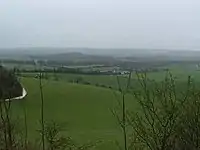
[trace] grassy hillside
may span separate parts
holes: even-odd
[[[116,118],[113,117],[110,109],[114,108],[117,104],[117,100],[116,99],[120,97],[118,92],[117,98],[113,95],[113,90],[106,88],[94,86],[97,83],[109,86],[117,87],[117,83],[116,76],[103,76],[68,74],[58,74],[59,80],[55,82],[53,74],[47,74],[50,78],[47,80],[43,80],[45,107],[45,120],[54,120],[60,123],[65,123],[67,131],[64,133],[70,136],[79,143],[83,143],[90,141],[103,140],[103,143],[96,148],[98,150],[116,150],[115,140],[122,142],[122,135],[121,130],[117,124]],[[23,128],[23,111],[25,107],[27,112],[28,132],[28,137],[31,139],[39,138],[39,133],[35,130],[39,129],[40,109],[41,104],[40,99],[39,83],[38,79],[34,78],[35,74],[29,74],[30,78],[26,77],[22,78],[22,82],[28,93],[28,95],[24,101],[14,101],[13,106],[12,113],[14,117],[21,117],[17,120],[21,121],[21,125]],[[177,66],[170,66],[172,74],[178,78],[177,87],[180,90],[186,86],[186,80],[188,75],[193,75],[198,82],[199,72],[192,66],[183,67]],[[148,77],[157,81],[163,80],[167,72],[155,72],[153,73],[147,73]],[[138,106],[133,97],[129,95],[126,98],[127,105],[131,111],[136,111]],[[71,83],[68,81],[82,77],[82,81],[90,81],[90,85]],[[134,73],[131,86],[137,87],[136,76]],[[125,85],[126,77],[121,75],[120,80],[122,85]]]
[[[45,120],[54,120],[61,123],[66,123],[67,133],[74,139],[81,143],[88,142],[86,141],[104,140],[103,144],[99,147],[97,149],[116,149],[114,142],[116,140],[120,140],[121,136],[121,132],[116,122],[116,118],[113,117],[110,111],[117,104],[116,98],[111,90],[87,85],[70,84],[70,83],[59,81],[44,81],[45,115]],[[40,101],[39,82],[37,79],[27,78],[23,78],[22,82],[26,89],[28,93],[28,95],[26,99],[22,101],[17,101],[13,102],[13,116],[20,116],[21,119],[23,119],[23,108],[26,107],[27,114],[28,128],[28,137],[32,139],[40,135],[35,131],[39,128],[40,112]],[[127,99],[127,103],[129,103],[130,108],[134,110],[136,106],[133,99],[130,95]]]
[[[107,87],[112,86],[110,87],[117,88],[118,86],[117,82],[117,78],[116,76],[104,75],[88,75],[76,74],[60,73],[56,73],[56,77],[58,78],[58,81],[72,82],[76,82],[77,80],[77,79],[82,81],[79,82],[84,83],[88,82],[92,85],[96,86],[97,84],[99,85],[103,85]],[[31,77],[31,78],[35,77],[37,73],[22,73],[23,76],[27,77]],[[120,79],[121,85],[125,85],[127,80],[128,79],[124,76],[121,76]],[[46,73],[49,79],[54,80],[55,76],[53,73]]]

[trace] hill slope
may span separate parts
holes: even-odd
[[[115,140],[119,140],[121,136],[120,128],[118,126],[115,119],[110,111],[116,104],[116,99],[111,90],[103,88],[99,88],[92,86],[72,84],[60,81],[44,81],[44,85],[45,113],[45,120],[54,120],[60,123],[66,123],[67,131],[68,135],[71,135],[73,139],[77,140],[78,142],[83,143],[87,141],[104,140],[104,143],[96,149],[107,149],[112,150],[116,149],[114,142]],[[26,107],[28,124],[29,134],[29,138],[38,137],[39,134],[35,131],[39,128],[40,112],[40,93],[38,87],[39,80],[34,79],[30,79],[24,78],[23,83],[27,90],[28,95],[25,101],[15,101],[13,104],[13,112],[15,116],[19,115],[23,119],[23,109],[25,105]],[[133,109],[136,106],[132,105]]]

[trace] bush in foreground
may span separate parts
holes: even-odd
[[[138,110],[130,110],[126,109],[126,105],[124,101],[124,96],[124,92],[122,92],[122,99],[120,103],[121,107],[118,111],[114,110],[114,114],[117,118],[119,123],[123,130],[124,143],[127,146],[124,146],[124,150],[144,149],[155,150],[183,150],[190,149],[195,150],[200,149],[200,123],[199,119],[200,113],[200,91],[199,91],[190,77],[188,77],[188,81],[184,88],[180,88],[176,83],[173,76],[169,73],[166,77],[164,81],[160,83],[156,83],[155,81],[149,80],[145,74],[138,76],[138,80],[140,84],[140,88],[128,90],[130,91],[125,94],[131,94],[134,96],[134,100],[136,100],[139,107]]]

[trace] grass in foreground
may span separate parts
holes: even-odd
[[[117,102],[112,90],[86,85],[71,84],[66,82],[58,81],[45,81],[43,82],[44,86],[44,102],[45,120],[54,120],[57,122],[66,124],[67,133],[74,139],[81,143],[89,141],[102,140],[104,141],[100,149],[111,149],[115,147],[114,140],[120,140],[121,136],[121,131],[117,124],[116,119],[112,115],[110,110],[115,106]],[[35,130],[39,129],[40,111],[40,101],[39,82],[37,79],[27,78],[23,78],[22,82],[26,89],[28,94],[25,100],[21,101],[15,101],[13,104],[13,112],[12,112],[14,116],[20,116],[21,120],[23,120],[23,107],[26,107],[27,115],[28,131],[28,137],[31,139],[38,138],[38,134]],[[135,108],[134,102],[131,96],[127,100],[127,102],[130,103],[129,107]]]

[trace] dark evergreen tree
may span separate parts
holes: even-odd
[[[1,66],[0,67],[0,99],[7,99],[19,96],[23,95],[22,94],[22,87],[17,78],[15,75],[15,72],[7,70]]]

